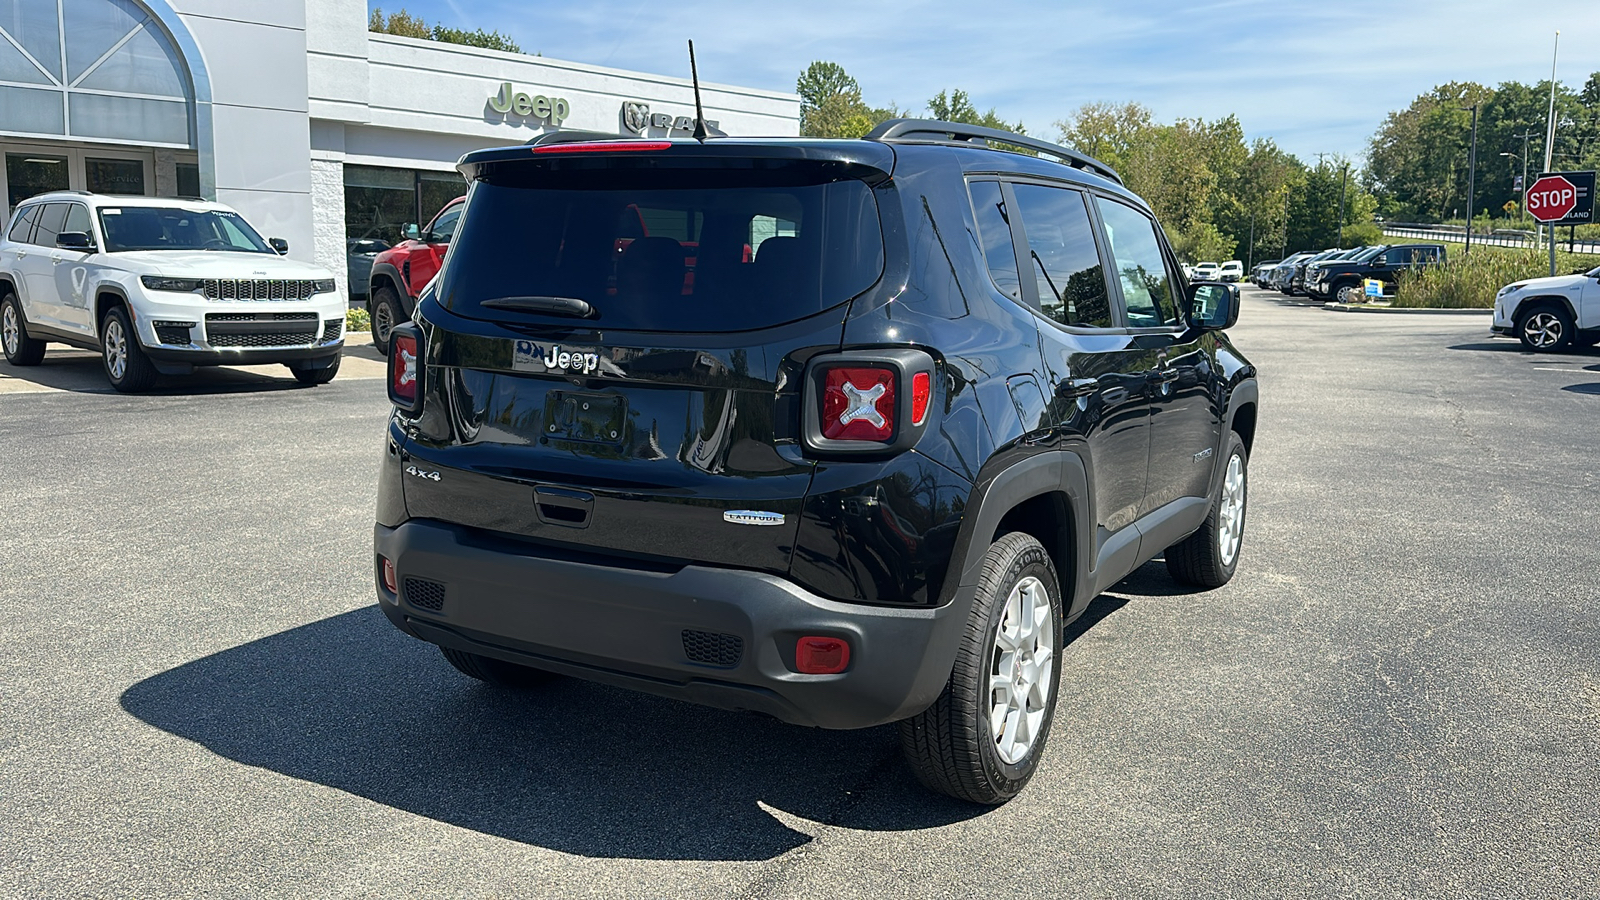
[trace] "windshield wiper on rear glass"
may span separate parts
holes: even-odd
[[[596,314],[594,308],[587,302],[578,298],[547,296],[511,296],[480,301],[480,306],[489,308],[541,313],[571,317],[592,318]]]

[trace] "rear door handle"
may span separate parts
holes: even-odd
[[[1071,378],[1059,382],[1057,391],[1058,395],[1067,398],[1086,396],[1093,393],[1099,386],[1098,378]]]

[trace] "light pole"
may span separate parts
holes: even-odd
[[[1463,255],[1470,255],[1472,229],[1473,225],[1477,134],[1477,125],[1479,105],[1475,103],[1470,108],[1472,115],[1471,146],[1469,154],[1469,182],[1467,196],[1467,205],[1466,242]]]
[[[1345,226],[1345,207],[1346,189],[1348,173],[1348,163],[1346,160],[1342,165],[1341,187],[1338,241],[1335,243],[1342,244],[1342,233]]]

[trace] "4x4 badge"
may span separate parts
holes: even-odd
[[[765,511],[747,510],[724,511],[723,516],[725,521],[735,524],[766,526],[783,525],[785,518],[783,514]]]

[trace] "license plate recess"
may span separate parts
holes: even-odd
[[[625,397],[615,394],[600,394],[563,391],[550,391],[546,399],[543,438],[548,441],[564,441],[594,444],[617,445],[624,441],[627,415],[627,402]]]

